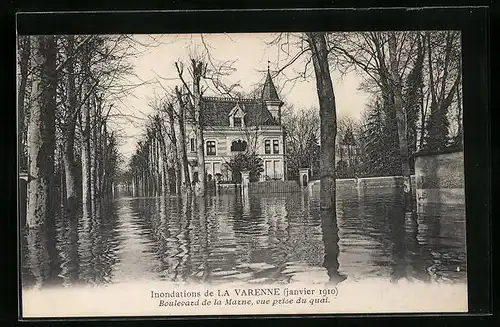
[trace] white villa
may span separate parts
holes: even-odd
[[[202,119],[203,123],[205,165],[207,180],[211,180],[217,177],[224,181],[232,180],[231,172],[225,164],[231,160],[232,156],[245,151],[254,152],[263,159],[264,171],[260,176],[260,180],[277,179],[284,180],[286,171],[285,150],[285,132],[281,123],[281,108],[283,103],[279,98],[269,70],[259,99],[245,99],[210,97],[202,97]],[[197,141],[192,123],[186,123],[186,138],[188,160],[190,165],[191,180],[196,180],[198,171],[196,149]]]

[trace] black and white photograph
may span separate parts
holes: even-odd
[[[19,248],[22,317],[210,316],[217,315],[468,312],[465,191],[463,143],[462,36],[459,30],[399,31],[167,34],[17,35],[17,81]]]

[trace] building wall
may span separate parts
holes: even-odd
[[[214,178],[215,174],[221,173],[224,180],[231,180],[231,172],[224,168],[224,164],[229,162],[233,156],[241,152],[231,151],[232,142],[240,140],[247,142],[247,148],[255,148],[256,153],[263,159],[264,169],[264,173],[260,176],[263,181],[266,177],[284,179],[285,175],[286,162],[285,164],[283,129],[279,126],[263,126],[256,131],[252,128],[247,129],[235,127],[212,127],[204,129],[205,153],[205,169],[207,174]],[[196,160],[196,139],[193,127],[188,125],[186,128],[186,140],[188,160]],[[208,155],[206,149],[206,144],[210,141],[215,142],[216,150],[216,155]],[[270,154],[265,154],[265,141],[270,140]],[[273,153],[273,141],[278,140],[278,154]],[[190,167],[191,175],[197,171],[197,167]],[[194,147],[191,147],[192,139],[194,139]]]
[[[415,160],[415,169],[417,196],[417,201],[421,203],[465,203],[465,197],[464,190],[465,186],[464,171],[464,162],[463,151],[457,152],[417,156]]]

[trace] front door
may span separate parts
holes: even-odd
[[[274,171],[273,162],[271,160],[267,160],[265,163],[265,175],[270,178],[273,178],[274,176]]]

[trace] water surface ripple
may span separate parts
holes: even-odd
[[[242,281],[252,283],[286,283],[291,281],[359,280],[372,277],[379,277],[395,280],[405,278],[426,281],[461,282],[466,281],[465,210],[463,205],[429,205],[414,215],[404,213],[398,193],[394,189],[370,191],[364,194],[348,191],[338,193],[336,223],[331,213],[319,211],[318,197],[304,193],[276,194],[263,196],[234,194],[205,197],[167,197],[145,198],[120,197],[93,214],[70,219],[59,217],[53,226],[42,232],[25,231],[22,236],[22,282],[24,287],[85,284],[102,284],[132,281],[192,281],[216,284],[231,281]]]

